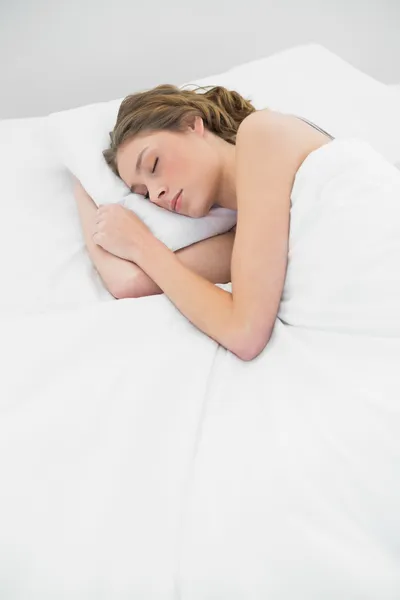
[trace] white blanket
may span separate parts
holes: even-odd
[[[256,361],[244,365],[222,351],[216,356],[201,440],[196,458],[182,544],[180,573],[184,598],[301,600],[318,599],[399,599],[400,595],[400,299],[400,173],[365,144],[352,140],[337,140],[310,155],[297,173],[292,199],[289,264],[282,302],[271,343]]]
[[[371,335],[400,337],[400,172],[376,152],[366,143],[353,139],[337,139],[309,155],[298,171],[292,193],[289,257],[289,264],[279,317],[288,324],[324,330]]]
[[[10,299],[10,288],[2,296],[0,352],[3,367],[0,382],[0,591],[1,600],[105,599],[220,600],[321,600],[394,600],[400,598],[400,383],[398,371],[400,352],[400,174],[367,146],[353,140],[336,140],[308,157],[297,174],[292,199],[289,265],[284,293],[273,336],[265,351],[255,360],[245,364],[194,328],[164,296],[117,301],[96,294],[97,279],[85,296],[80,286],[39,287],[31,270],[35,262],[27,253],[35,238],[21,212],[18,223],[24,230],[14,262],[23,274],[22,255],[27,256],[26,275],[34,290]],[[50,234],[40,240],[43,265],[52,244]],[[39,283],[43,286],[50,280],[39,270]],[[15,276],[16,291],[23,291],[23,282]],[[5,267],[14,259],[1,255]],[[71,193],[66,182],[60,193]],[[68,291],[64,303],[59,290]]]

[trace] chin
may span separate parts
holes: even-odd
[[[193,215],[194,218],[201,218],[207,216],[209,214],[209,210],[203,208],[200,212],[199,210],[196,215]]]
[[[213,201],[209,200],[204,203],[203,204],[201,208],[201,215],[199,216],[203,217],[209,214],[210,211],[213,207],[215,203]]]
[[[186,214],[188,216],[192,218],[201,218],[205,216],[209,212],[203,207],[196,208],[190,207]]]
[[[184,214],[192,218],[200,218],[204,217],[209,214],[210,210],[216,203],[203,199],[203,201],[195,202],[188,203],[186,210]]]

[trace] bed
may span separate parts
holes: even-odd
[[[0,598],[4,600],[105,599],[176,600],[318,600],[394,600],[400,598],[400,322],[397,313],[400,285],[400,271],[392,268],[399,256],[399,245],[393,237],[394,219],[385,234],[392,244],[381,248],[391,263],[367,270],[368,276],[353,292],[354,305],[343,304],[347,327],[337,327],[335,310],[321,309],[342,292],[325,271],[325,294],[313,295],[313,310],[306,311],[315,288],[306,268],[314,247],[301,245],[300,227],[290,276],[271,341],[257,359],[245,363],[194,328],[164,295],[116,301],[104,288],[86,253],[72,191],[72,176],[48,143],[48,117],[0,121],[2,212],[0,242],[2,285],[0,308],[2,373],[0,380]],[[282,54],[235,68],[222,76],[208,77],[246,91],[264,78],[257,101],[305,115],[339,136],[362,137],[383,157],[381,167],[396,187],[400,177],[391,165],[400,161],[400,120],[396,112],[396,89],[377,82],[321,48],[311,44],[308,64],[299,48],[292,49],[292,78],[282,76]],[[321,65],[338,64],[334,87],[355,85],[346,103],[341,91],[335,100],[337,112],[363,96],[343,120],[332,110],[320,115],[321,103],[294,93],[297,56],[315,76],[314,54]],[[297,183],[299,198],[307,171],[321,173],[325,164],[322,152],[306,163]],[[356,249],[365,241],[360,227],[360,239],[348,241],[355,253],[350,267],[360,266],[363,254]],[[308,244],[321,242],[304,213],[302,223],[309,227]],[[385,297],[375,291],[385,283]],[[388,198],[387,210],[398,216]],[[353,308],[362,302],[366,309],[358,312]],[[379,213],[372,216],[379,231]]]

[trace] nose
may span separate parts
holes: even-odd
[[[161,205],[166,200],[167,196],[166,191],[167,193],[166,187],[164,186],[157,186],[159,187],[154,190],[149,190],[149,196],[151,201],[156,204]]]

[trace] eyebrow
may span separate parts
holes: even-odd
[[[139,154],[136,165],[136,173],[140,172],[143,155],[146,150],[147,150],[148,146],[144,147]],[[134,185],[131,185],[130,188],[131,192],[134,193]]]
[[[142,159],[143,155],[145,151],[146,149],[147,151],[148,146],[144,147],[146,148],[143,148],[138,157],[136,167],[136,172],[139,172],[141,167]]]

